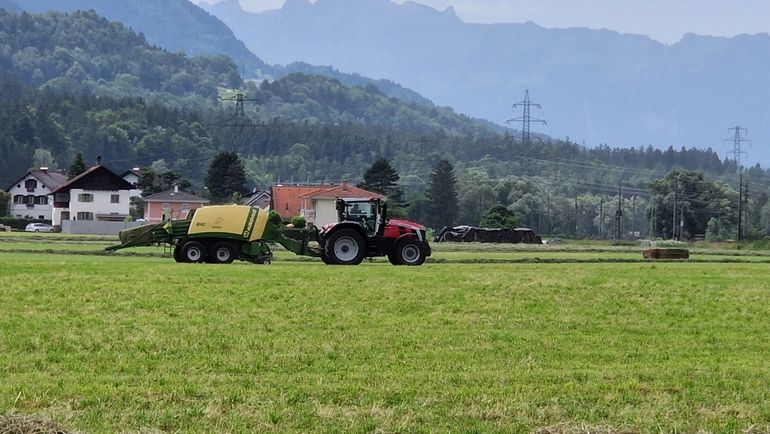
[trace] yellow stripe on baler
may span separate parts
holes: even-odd
[[[257,208],[258,212],[256,220],[252,234],[249,241],[253,241],[262,239],[268,221],[269,213],[265,210]]]

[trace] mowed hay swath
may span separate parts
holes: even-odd
[[[0,413],[43,414],[77,432],[181,431],[186,432],[342,432],[355,431],[424,432],[441,431],[532,432],[547,427],[604,427],[615,432],[685,431],[738,432],[751,427],[768,427],[770,412],[765,404],[770,368],[767,363],[770,295],[766,289],[766,265],[665,263],[647,264],[431,264],[421,267],[394,267],[379,263],[350,267],[332,267],[314,263],[276,263],[266,268],[243,263],[226,266],[178,264],[165,258],[0,254],[0,367]]]

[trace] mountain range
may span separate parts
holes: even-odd
[[[386,95],[428,106],[433,106],[432,102],[417,93],[390,80],[368,78],[356,73],[344,73],[330,66],[319,66],[301,62],[288,62],[284,65],[268,65],[245,47],[244,43],[235,37],[229,27],[217,18],[187,0],[166,0],[157,2],[142,0],[16,0],[18,5],[9,0],[0,0],[0,7],[7,2],[6,10],[23,10],[33,13],[56,11],[92,10],[111,20],[121,22],[136,31],[142,33],[149,42],[172,52],[181,51],[189,55],[227,55],[237,64],[246,78],[255,79],[277,79],[297,72],[324,76],[336,79],[349,86],[373,84]]]
[[[765,82],[770,72],[770,36],[763,34],[721,38],[687,34],[677,44],[665,45],[644,36],[581,28],[547,29],[532,23],[492,24],[470,24],[459,19],[451,7],[441,11],[408,1],[400,5],[388,0],[288,0],[281,9],[256,13],[245,12],[236,0],[227,0],[205,7],[227,24],[248,47],[268,63],[286,64],[296,61],[333,66],[341,71],[386,78],[419,92],[439,105],[449,105],[460,112],[502,123],[523,113],[510,107],[529,89],[534,102],[542,104],[543,110],[533,109],[532,115],[547,120],[549,126],[533,128],[556,137],[570,137],[572,141],[589,145],[678,147],[685,146],[713,147],[724,157],[733,144],[723,142],[731,126],[747,127],[755,145],[770,140],[770,113],[765,108],[770,92]],[[770,164],[770,151],[756,145],[750,149],[749,160]]]

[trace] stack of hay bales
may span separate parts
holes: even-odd
[[[644,259],[652,260],[667,259],[665,260],[685,259],[689,259],[689,250],[685,249],[675,248],[649,248],[643,250],[643,255]]]
[[[458,226],[454,227],[444,227],[438,234],[435,239],[436,242],[469,242],[492,243],[511,243],[542,244],[542,240],[532,229],[526,228],[480,228],[468,226]]]

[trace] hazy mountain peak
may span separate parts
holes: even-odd
[[[0,0],[0,9],[4,9],[12,12],[16,12],[21,10],[22,9],[11,0]]]
[[[302,9],[312,5],[308,0],[286,0],[282,8],[283,10],[288,11]],[[238,2],[238,0],[224,0],[231,2]]]

